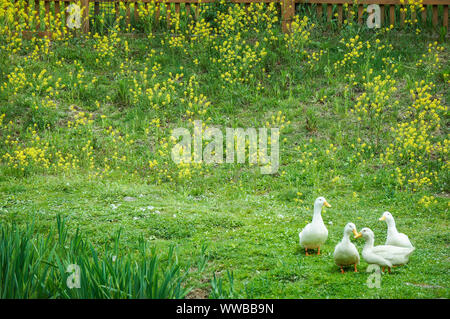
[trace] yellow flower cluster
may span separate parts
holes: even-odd
[[[286,126],[291,124],[291,121],[286,121],[286,116],[282,114],[282,111],[279,111],[275,114],[277,115],[272,115],[270,119],[270,123],[268,120],[266,123],[266,127],[268,128],[272,127],[277,128],[279,128],[281,132]]]
[[[92,36],[95,41],[93,47],[94,50],[97,54],[97,58],[96,62],[98,63],[104,59],[109,67],[109,61],[107,61],[107,57],[114,57],[117,49],[120,44],[121,40],[118,36],[118,30],[114,27],[108,35],[101,36],[97,33]]]
[[[73,121],[69,120],[67,122],[67,127],[76,129],[80,126],[84,126],[88,124],[92,124],[93,122],[93,114],[91,113],[87,113],[83,111],[78,112],[75,108],[76,107],[72,105],[70,108],[71,111],[75,112],[74,119]]]
[[[352,37],[346,41],[345,39],[341,39],[341,43],[345,44],[345,47],[350,51],[346,53],[345,53],[344,57],[340,60],[335,62],[334,66],[335,70],[343,67],[349,64],[357,64],[358,62],[358,58],[362,56],[363,54],[362,49],[364,48],[364,44],[363,43],[360,39],[359,35],[354,35],[356,36]]]
[[[344,25],[349,25],[351,26],[356,23],[356,22],[358,15],[358,0],[353,0],[353,2],[350,6],[347,2],[343,6],[343,16],[346,17],[343,22]]]
[[[400,187],[408,187],[414,191],[431,186],[439,180],[438,172],[448,169],[446,161],[450,142],[446,137],[443,142],[435,140],[441,129],[441,123],[448,109],[447,106],[441,104],[440,99],[434,98],[430,92],[433,86],[433,83],[427,84],[422,80],[420,83],[416,82],[415,90],[410,91],[413,101],[406,114],[410,120],[400,123],[390,129],[394,135],[394,140],[380,156],[381,162],[388,165],[396,165],[394,174]]]
[[[63,155],[61,151],[57,150],[47,142],[43,141],[38,135],[35,129],[36,127],[36,123],[33,128],[27,128],[30,135],[29,145],[27,146],[21,145],[18,139],[13,139],[9,134],[4,142],[9,149],[2,157],[2,159],[10,170],[18,172],[26,173],[28,169],[32,169],[35,171],[57,171],[62,170],[68,172],[72,169],[78,168],[80,160],[75,155],[71,154]]]
[[[317,147],[312,147],[313,139],[309,139],[309,143],[304,143],[301,145],[296,147],[296,151],[298,151],[300,157],[297,161],[301,164],[302,168],[300,172],[303,174],[310,172],[318,165],[318,161],[316,155],[318,151]]]
[[[197,81],[195,76],[191,76],[189,80],[186,88],[183,93],[184,97],[180,99],[181,102],[187,104],[186,112],[187,120],[191,123],[196,119],[202,119],[204,123],[208,122],[211,118],[205,118],[205,114],[206,115],[211,104],[207,99],[206,95],[200,94],[196,94],[199,88],[199,82]]]
[[[371,80],[370,78],[373,73],[373,69],[369,69],[369,77],[362,77],[367,80],[363,85],[365,91],[356,100],[357,102],[350,111],[359,115],[358,118],[359,121],[366,120],[373,121],[377,119],[377,118],[386,114],[392,106],[390,102],[391,94],[397,91],[397,88],[395,87],[396,81],[388,75],[384,78],[381,75],[375,76]],[[398,104],[397,100],[392,104]]]
[[[433,43],[429,43],[427,50],[427,52],[422,55],[422,59],[419,60],[416,64],[417,67],[425,67],[428,72],[429,73],[433,73],[442,68],[443,67],[439,64],[440,60],[440,54],[444,51],[444,47],[439,45],[437,41]]]
[[[303,193],[299,192],[297,192],[296,194],[296,198],[295,196],[294,201],[300,205],[304,203],[303,197]]]
[[[406,18],[404,22],[408,25],[412,26],[418,23],[417,14],[415,13],[420,12],[421,12],[426,9],[423,5],[423,0],[400,0],[400,3],[404,6],[400,9],[400,13],[404,15]]]
[[[23,67],[19,66],[14,68],[14,71],[7,75],[8,81],[3,83],[0,87],[0,91],[4,91],[5,90],[9,87],[12,94],[12,95],[16,95],[24,88],[29,84],[26,74],[24,71]],[[39,76],[41,77],[41,73]]]
[[[284,35],[285,44],[286,48],[291,52],[296,55],[306,55],[305,47],[310,41],[311,30],[315,27],[315,23],[310,23],[309,19],[306,15],[302,18],[297,14],[291,24],[291,32]]]
[[[426,208],[428,208],[433,205],[437,203],[437,201],[434,196],[428,196],[424,195],[419,201],[418,203]]]

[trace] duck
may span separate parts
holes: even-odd
[[[385,221],[387,225],[387,236],[386,240],[385,245],[389,245],[401,247],[412,248],[413,246],[410,241],[407,235],[398,232],[396,226],[394,219],[394,218],[390,212],[387,211],[383,213],[382,217],[379,218],[379,221]]]
[[[306,256],[308,256],[308,249],[318,249],[317,255],[320,255],[320,246],[324,244],[328,237],[328,231],[323,221],[321,214],[323,206],[331,207],[324,197],[319,197],[315,200],[314,207],[314,212],[312,222],[306,225],[303,229],[299,234],[299,238],[300,246],[304,248]]]
[[[356,227],[354,223],[347,223],[344,228],[344,232],[342,241],[338,243],[335,247],[334,253],[333,255],[335,263],[340,267],[342,273],[344,273],[343,267],[345,266],[354,265],[354,272],[358,272],[357,267],[360,261],[360,256],[358,251],[355,245],[350,241],[350,237],[352,233],[357,237],[358,233]]]
[[[367,263],[371,264],[375,264],[382,267],[383,273],[386,266],[390,274],[392,266],[398,265],[402,265],[408,263],[410,254],[416,249],[414,247],[410,248],[394,246],[390,245],[384,245],[374,246],[374,241],[375,237],[373,231],[368,228],[364,228],[354,237],[357,238],[363,237],[365,240],[365,244],[362,252],[362,256]]]

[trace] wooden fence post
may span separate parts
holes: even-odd
[[[449,17],[448,14],[449,7],[448,5],[444,5],[443,18],[443,25],[447,31],[448,28]]]
[[[81,24],[82,32],[86,34],[89,32],[89,0],[81,0],[81,12],[82,10]]]
[[[290,32],[291,23],[295,14],[295,0],[282,0],[282,30],[285,34]]]

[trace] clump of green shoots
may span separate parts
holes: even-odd
[[[65,220],[58,215],[56,234],[52,229],[46,237],[34,234],[32,224],[25,227],[19,227],[15,225],[0,224],[0,298],[149,298],[153,299],[172,298],[182,298],[190,291],[182,285],[185,277],[176,261],[173,248],[169,249],[166,263],[161,263],[158,255],[154,249],[148,250],[146,243],[143,239],[140,240],[137,258],[133,259],[130,254],[121,257],[119,250],[120,231],[115,237],[113,247],[106,246],[104,252],[100,255],[91,243],[82,238],[78,230],[73,236],[69,236]]]

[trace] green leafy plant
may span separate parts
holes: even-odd
[[[0,224],[0,284],[1,298],[150,298],[154,299],[169,298],[182,298],[190,291],[182,285],[185,277],[176,261],[173,246],[168,249],[167,262],[163,265],[154,248],[148,251],[146,242],[141,238],[139,245],[138,256],[135,260],[129,255],[121,256],[119,250],[120,232],[116,235],[113,248],[105,247],[105,252],[100,255],[92,244],[83,239],[78,230],[73,237],[69,237],[65,219],[57,216],[57,239],[52,231],[46,237],[34,235],[32,223],[24,228],[13,225]],[[74,275],[79,277],[79,287],[70,287],[67,283]],[[77,273],[68,272],[69,265],[75,265]]]
[[[225,299],[238,298],[237,294],[234,289],[234,276],[232,271],[227,271],[227,275],[229,283],[228,282],[228,287],[224,285],[223,279],[221,278],[217,278],[215,273],[214,272],[213,277],[211,280],[211,289],[210,298],[215,299]]]

